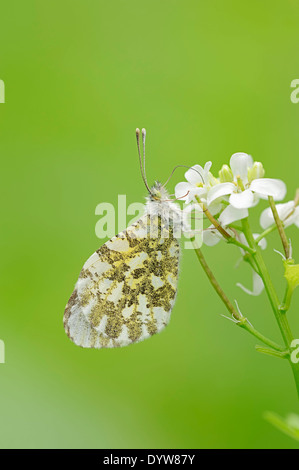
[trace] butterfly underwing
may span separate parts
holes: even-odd
[[[163,185],[156,183],[149,191],[144,215],[136,222],[104,244],[87,260],[81,271],[73,292],[66,306],[64,316],[64,327],[68,336],[76,345],[86,348],[109,348],[125,346],[143,340],[164,329],[169,322],[177,291],[180,250],[180,246],[176,235],[181,224],[180,208],[170,200],[167,192]]]
[[[84,264],[73,292],[65,309],[64,320],[65,331],[72,341],[79,346],[91,348],[126,346],[131,343],[140,341],[162,330],[168,323],[175,300],[177,289],[180,249],[179,243],[174,234],[176,225],[170,222],[168,203],[161,200],[148,201],[146,213],[135,223],[100,247]],[[159,185],[151,189],[160,193]]]

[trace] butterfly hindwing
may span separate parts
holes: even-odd
[[[172,227],[166,227],[160,216],[147,214],[125,230],[111,239],[96,251],[86,262],[83,267],[73,293],[65,309],[64,322],[65,330],[74,343],[83,347],[93,348],[125,346],[134,342],[138,342],[160,331],[168,324],[175,299],[177,289],[179,256],[180,249],[178,241],[173,235]]]

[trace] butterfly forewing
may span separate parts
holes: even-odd
[[[165,224],[160,216],[144,215],[142,218],[99,248],[86,262],[83,267],[73,293],[65,309],[64,324],[66,332],[75,344],[83,347],[94,348],[126,346],[134,342],[138,342],[160,331],[168,324],[175,299],[177,289],[179,258],[180,247],[177,240],[173,235],[173,230]]]

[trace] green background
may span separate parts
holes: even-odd
[[[0,4],[0,77],[6,84],[6,103],[0,105],[1,208],[0,337],[6,344],[6,364],[0,364],[0,447],[169,448],[211,448],[296,447],[296,442],[273,428],[262,417],[267,409],[283,415],[299,410],[293,378],[286,362],[255,353],[256,340],[221,317],[226,310],[213,292],[192,251],[183,252],[178,296],[169,327],[162,333],[140,344],[117,350],[84,350],[73,345],[64,333],[62,322],[64,309],[85,259],[103,243],[95,237],[95,206],[101,202],[117,203],[117,194],[127,194],[128,203],[142,201],[146,192],[139,173],[134,131],[137,126],[147,128],[147,171],[149,181],[166,180],[175,164],[191,165],[212,160],[214,173],[237,151],[247,152],[265,165],[267,177],[279,177],[287,182],[289,200],[298,186],[299,106],[290,101],[291,81],[299,77],[298,44],[299,5],[297,1],[134,1],[17,0]],[[251,274],[247,266],[233,269],[240,255],[234,246],[219,245],[213,248],[205,247],[205,253],[221,284],[232,299],[237,298],[242,311],[258,329],[281,343],[279,332],[264,293],[258,298],[249,297],[234,285],[239,281],[250,287]],[[273,253],[273,248],[281,249],[277,235],[272,233],[266,255],[275,283],[282,296],[284,285],[280,256]],[[299,293],[296,293],[290,319],[293,331],[299,335]],[[295,254],[299,260],[298,228],[289,229]],[[184,170],[179,170],[168,186],[171,192],[177,182],[184,180]],[[265,203],[261,203],[253,212],[255,223]]]

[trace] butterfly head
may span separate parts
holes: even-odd
[[[152,201],[162,202],[169,199],[169,196],[167,191],[163,185],[159,182],[157,182],[150,188],[149,195],[149,200]]]

